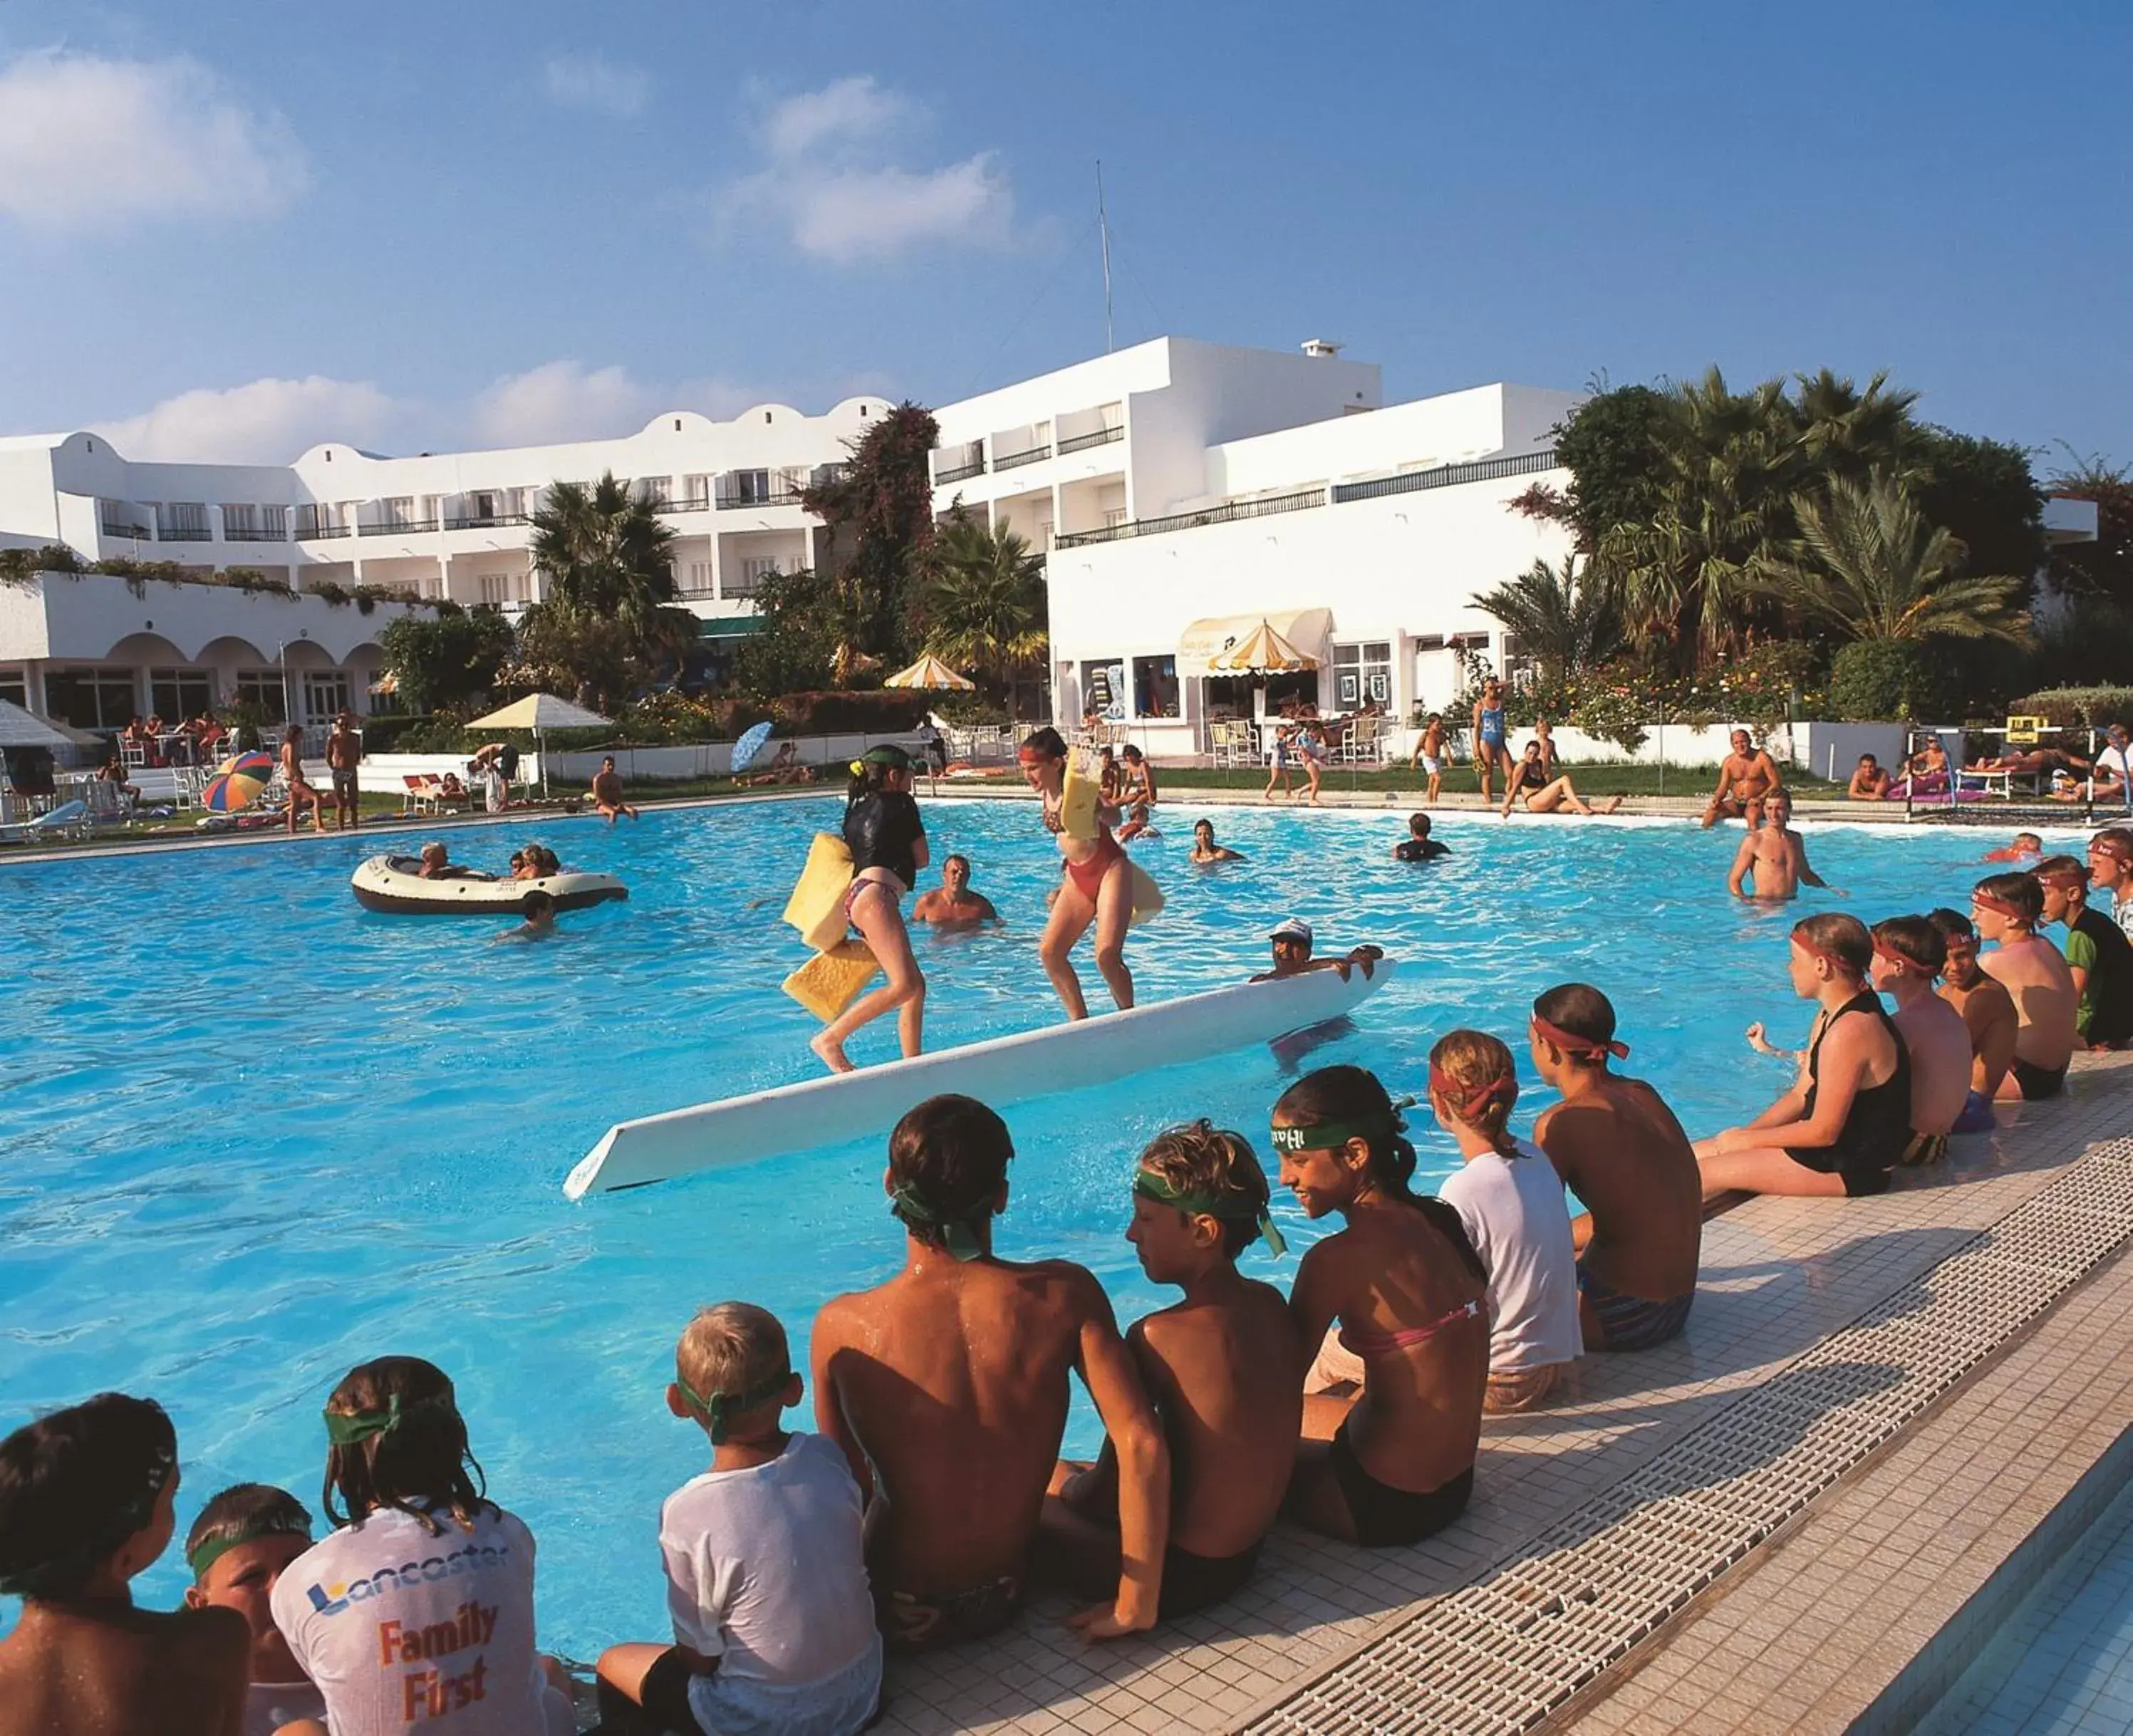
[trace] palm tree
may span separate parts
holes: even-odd
[[[634,497],[628,486],[609,471],[596,483],[558,482],[549,486],[544,504],[530,517],[532,563],[549,581],[549,601],[567,610],[618,620],[638,632],[649,632],[654,613],[676,599],[672,564],[674,533],[649,503]]]
[[[1024,539],[1010,531],[995,533],[980,522],[958,515],[939,531],[932,547],[923,595],[927,649],[952,666],[977,671],[1004,691],[1017,671],[1042,661],[1048,641],[1042,558],[1032,553]]]
[[[1576,555],[1567,557],[1559,572],[1545,560],[1537,560],[1528,570],[1510,581],[1470,597],[1471,604],[1498,620],[1518,639],[1520,649],[1553,676],[1606,662],[1622,647],[1624,624],[1611,588],[1586,572],[1577,573]]]
[[[1905,460],[1914,429],[1911,415],[1919,394],[1906,389],[1889,390],[1887,370],[1875,373],[1861,392],[1849,377],[1839,377],[1826,367],[1813,375],[1798,374],[1798,397],[1794,409],[1800,455],[1818,474],[1861,478],[1877,469],[1909,484],[1919,479]]]
[[[1878,469],[1863,484],[1840,478],[1831,481],[1826,497],[1801,496],[1794,500],[1800,545],[1793,557],[1763,560],[1752,582],[1755,589],[1827,624],[1848,640],[1921,640],[1938,634],[2027,643],[2029,623],[2016,606],[2024,581],[2010,576],[1953,575],[1965,553],[1962,542],[1944,528],[1928,525],[1904,486]]]

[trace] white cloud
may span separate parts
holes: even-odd
[[[420,406],[392,397],[374,385],[315,376],[302,379],[263,378],[232,388],[193,390],[172,397],[132,418],[94,425],[125,458],[144,460],[286,464],[314,445],[333,440],[365,447],[392,444],[412,430],[421,418]]]
[[[184,55],[156,61],[116,60],[50,48],[22,53],[0,66],[0,211],[32,228],[63,232],[106,228],[118,219],[209,218],[250,226],[287,208],[311,184],[303,150],[279,115],[248,107],[205,66]]]
[[[756,132],[763,166],[728,183],[720,194],[718,209],[726,223],[755,222],[780,228],[799,251],[839,264],[893,257],[922,245],[1004,251],[1019,245],[1013,187],[995,152],[983,151],[936,168],[914,167],[895,160],[893,135],[923,112],[901,94],[883,89],[872,78],[845,78],[816,90],[767,103]]]
[[[545,84],[548,95],[559,104],[627,119],[642,113],[651,95],[651,77],[641,70],[615,65],[599,56],[558,54],[551,55],[545,64]]]
[[[590,370],[576,360],[557,360],[494,382],[475,397],[468,430],[477,445],[505,446],[608,437],[635,431],[662,408],[667,407],[662,389],[642,384],[618,365]]]

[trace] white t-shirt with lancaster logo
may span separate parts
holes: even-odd
[[[570,1708],[541,1674],[534,1647],[534,1539],[521,1520],[488,1506],[468,1529],[442,1508],[433,1511],[431,1527],[411,1513],[385,1508],[326,1537],[289,1565],[272,1593],[272,1614],[296,1657],[324,1696],[332,1736],[397,1736],[420,1730],[455,1736],[571,1736]]]

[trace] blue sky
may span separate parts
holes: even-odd
[[[1392,400],[1497,378],[1567,387],[1723,368],[1737,380],[1826,364],[1861,377],[1885,366],[1951,426],[2133,461],[2130,121],[2121,89],[2133,22],[2123,5],[1403,4],[851,4],[454,0],[291,8],[284,0],[0,0],[0,432],[104,426],[133,454],[282,459],[328,435],[398,451],[624,431],[670,405],[725,413],[773,397],[812,411],[856,390],[944,401],[1100,352],[1105,338],[1093,214],[1095,161],[1104,159],[1114,222],[1117,340],[1170,332],[1278,348],[1323,334],[1382,364]]]

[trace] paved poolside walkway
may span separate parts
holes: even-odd
[[[2074,1322],[2084,1371],[2118,1363],[2133,1389],[2133,1306],[2056,1302],[2133,1233],[2133,1144],[2097,1152],[2095,1142],[2133,1132],[2133,1056],[2081,1060],[2068,1100],[2003,1108],[1997,1132],[1957,1140],[1949,1163],[1874,1200],[1752,1200],[1709,1224],[1696,1312],[1683,1340],[1644,1355],[1587,1359],[1579,1401],[1553,1413],[1488,1421],[1474,1505],[1451,1531],[1412,1550],[1367,1552],[1282,1527],[1255,1584],[1232,1604],[1115,1647],[1091,1650],[1059,1625],[1066,1601],[1041,1599],[1008,1636],[892,1671],[885,1733],[1215,1730],[1481,1733],[1587,1725],[1596,1733],[1791,1728],[1779,1710],[1833,1686],[1845,1666],[1816,1654],[1829,1637],[1734,1623],[1740,1657],[1667,1669],[1712,1597],[1766,1571],[1774,1535],[1831,1509],[1868,1464],[1905,1464],[1895,1513],[1920,1566],[1933,1566],[1931,1500],[1990,1508],[1990,1455],[1904,1456],[1925,1413],[1970,1374],[1982,1391],[2005,1345],[2036,1320]],[[2068,1470],[2106,1431],[2089,1412],[2110,1396],[2086,1378],[2061,1383],[2048,1431],[2021,1426],[2022,1390],[1999,1398],[2001,1448],[2034,1448]],[[1889,1614],[1842,1589],[1842,1555],[1820,1567],[1820,1599],[1895,1676],[1942,1605],[1918,1599]],[[2022,1485],[2006,1503],[2015,1520],[2034,1519],[2049,1490]]]

